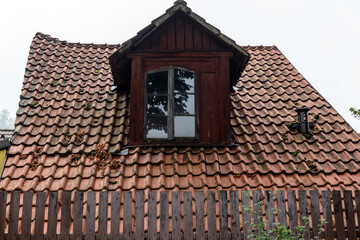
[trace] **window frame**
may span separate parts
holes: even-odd
[[[170,65],[169,67],[164,67],[149,71],[145,73],[144,86],[145,86],[144,97],[144,112],[143,137],[144,141],[149,142],[162,142],[167,141],[178,142],[182,142],[193,141],[198,139],[198,110],[197,97],[198,93],[197,82],[197,76],[196,71],[187,68],[175,66]],[[154,73],[161,72],[166,70],[168,73],[168,113],[167,120],[168,138],[146,138],[147,116],[147,108],[148,100],[147,83],[148,75]],[[193,116],[195,119],[194,125],[195,137],[175,137],[175,130],[174,126],[175,116],[174,112],[175,107],[174,104],[175,94],[187,94],[185,93],[175,93],[174,86],[174,77],[175,69],[183,70],[194,73],[194,92],[186,95],[194,95],[194,114],[188,115],[176,115],[179,116]]]

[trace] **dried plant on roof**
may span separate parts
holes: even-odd
[[[118,160],[116,161],[113,157],[110,162],[110,168],[113,170],[119,169],[120,167],[120,161]]]
[[[85,136],[85,132],[81,131],[78,131],[75,135],[75,143],[76,145],[80,145],[83,141]]]
[[[30,155],[32,155],[32,159],[30,165],[31,170],[36,170],[36,167],[37,169],[39,163],[39,159],[42,153],[43,147],[39,146],[38,145],[35,149],[35,151]]]
[[[98,144],[95,149],[91,152],[91,158],[96,161],[98,167],[100,168],[104,168],[109,162],[110,154],[108,151],[104,150],[105,144]]]

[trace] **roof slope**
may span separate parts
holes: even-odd
[[[276,47],[243,47],[252,57],[237,85],[238,89],[232,96],[231,122],[234,140],[238,143],[231,147],[191,147],[131,148],[118,154],[127,145],[128,114],[126,97],[110,90],[113,83],[108,58],[120,45],[70,44],[38,32],[32,42],[17,116],[15,133],[0,183],[0,189],[11,190],[17,189],[42,191],[47,190],[184,190],[277,188],[284,189],[342,189],[360,189],[360,137],[292,65]],[[296,107],[305,105],[310,108],[310,112],[316,120],[313,138],[307,139],[301,134],[289,131],[285,123],[294,121]],[[104,148],[98,148],[105,155],[111,151],[110,158],[91,158],[91,154],[99,143],[104,144]]]

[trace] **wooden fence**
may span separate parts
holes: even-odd
[[[304,239],[356,239],[360,237],[359,231],[360,215],[360,191],[335,191],[331,192],[327,191],[320,192],[313,190],[308,192],[291,190],[289,191],[251,191],[165,192],[62,192],[24,192],[14,191],[10,193],[0,191],[0,239],[137,239],[202,239],[249,239],[250,234],[259,235],[264,230],[269,231],[283,225],[294,232],[306,234]],[[33,203],[34,195],[37,201]],[[296,226],[303,226],[302,230]]]

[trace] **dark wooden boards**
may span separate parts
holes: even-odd
[[[69,239],[70,234],[71,214],[71,192],[67,191],[63,191],[65,192],[62,192],[62,197],[61,216],[60,236],[60,238],[61,240],[65,240]]]
[[[74,208],[73,233],[73,238],[74,240],[78,240],[82,239],[83,225],[83,207],[84,193],[79,191],[77,192],[75,192],[74,203]]]
[[[117,192],[111,192],[111,215],[110,234],[110,239],[113,240],[118,239],[120,234],[120,217],[119,219],[120,213],[120,192],[116,191]]]
[[[284,225],[298,234],[303,234],[305,239],[321,238],[330,239],[348,239],[352,240],[358,238],[358,222],[360,202],[360,191],[342,191],[323,191],[320,196],[318,190],[304,191],[288,190],[286,199],[284,191],[244,191],[230,190],[232,191],[205,192],[201,191],[173,192],[108,192],[87,192],[85,202],[83,192],[23,192],[15,191],[8,195],[6,192],[0,192],[0,224],[0,239],[133,239],[175,239],[195,239],[199,240],[232,239],[247,239],[250,234],[260,234],[256,230],[260,225],[262,232],[276,228],[280,225]],[[304,226],[303,230],[299,230],[298,226]],[[86,208],[86,214],[84,215],[84,204]]]
[[[5,234],[6,216],[6,208],[7,196],[7,192],[2,191],[1,193],[0,191],[0,240],[4,240],[5,238]]]
[[[49,239],[55,239],[57,232],[57,223],[58,203],[58,192],[50,192],[49,195],[49,201],[48,220],[48,225],[46,238]],[[30,214],[29,216],[30,218],[29,227],[28,232],[29,230],[29,235],[26,236],[30,236],[31,213],[31,209],[32,205],[28,206]],[[63,215],[61,215],[61,220],[63,223]],[[24,200],[24,206],[26,202]],[[62,212],[64,211],[62,208]],[[24,226],[25,225],[21,226],[24,227]],[[25,199],[25,194],[24,197]]]
[[[10,205],[9,224],[9,239],[17,239],[18,229],[19,216],[20,200],[20,192],[18,191],[13,191],[11,194]],[[39,231],[38,234],[40,234]],[[37,230],[36,228],[35,231]]]

